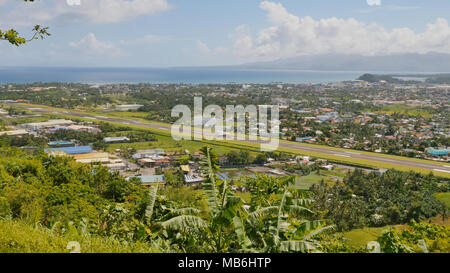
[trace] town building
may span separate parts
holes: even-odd
[[[140,109],[140,108],[144,106],[145,105],[133,104],[131,105],[117,105],[115,110],[118,111],[124,111],[122,112],[131,111],[136,111]]]
[[[19,137],[21,136],[28,135],[29,133],[28,131],[21,129],[17,130],[6,131],[0,132],[0,136],[4,135],[11,136],[15,136]]]
[[[156,184],[166,184],[164,175],[152,175],[150,176],[135,176],[135,178],[137,178],[141,181],[142,185],[146,187],[150,187]],[[129,177],[128,179],[130,179]]]
[[[22,128],[29,130],[36,131],[50,128],[54,128],[60,126],[69,126],[73,124],[74,122],[70,120],[66,120],[60,119],[62,120],[50,120],[45,122],[33,123],[29,123],[21,125]]]
[[[55,148],[45,149],[45,152],[51,154],[59,154],[63,153],[68,155],[87,154],[92,153],[93,151],[91,146],[76,146],[74,147],[61,147]]]
[[[121,143],[128,142],[131,140],[127,137],[107,137],[103,139],[106,144],[117,143]]]
[[[450,148],[441,148],[437,149],[433,148],[427,148],[426,151],[429,154],[433,156],[448,156],[450,153]]]

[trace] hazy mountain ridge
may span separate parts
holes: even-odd
[[[450,54],[432,53],[426,54],[400,54],[379,56],[346,55],[330,54],[326,55],[304,56],[278,60],[274,61],[251,63],[235,66],[235,68],[250,69],[277,69],[300,70],[331,71],[369,71],[374,72],[378,71],[383,72],[418,72],[422,73],[443,72],[450,72]]]

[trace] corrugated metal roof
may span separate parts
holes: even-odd
[[[103,139],[105,140],[103,141],[108,142],[116,142],[125,141],[129,141],[131,140],[127,137],[107,137]]]
[[[66,145],[73,145],[73,143],[69,141],[52,141],[54,142],[49,142],[48,145],[51,146]]]
[[[93,151],[91,147],[89,146],[78,146],[76,147],[65,147],[57,148],[45,149],[45,152],[48,153],[54,152],[56,151],[60,152],[64,152],[69,155],[76,154],[83,154],[90,153]]]
[[[450,153],[450,149],[428,149],[428,153],[432,155],[438,156],[442,156],[447,155]]]
[[[164,175],[154,175],[150,176],[143,176],[139,177],[142,183],[161,183],[165,182],[165,180]]]

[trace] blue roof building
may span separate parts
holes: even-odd
[[[78,146],[74,147],[65,147],[57,148],[45,149],[46,154],[47,153],[51,153],[56,151],[59,152],[64,152],[69,155],[83,154],[92,153],[93,151],[91,147],[89,146]]]
[[[313,138],[311,137],[300,137],[302,138],[297,137],[296,140],[298,142],[304,142],[308,140],[310,140]]]
[[[446,148],[448,149],[438,149],[428,148],[427,151],[428,154],[435,156],[444,156],[449,155],[450,151],[450,149]]]

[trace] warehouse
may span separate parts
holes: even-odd
[[[121,159],[114,155],[112,155],[108,153],[102,153],[92,152],[92,153],[73,155],[74,159],[78,162],[80,163],[93,164],[101,164],[111,170],[123,170],[127,168],[126,164]]]
[[[104,142],[108,144],[113,143],[121,143],[128,142],[131,140],[127,137],[106,137],[105,139],[104,137]]]
[[[450,154],[450,149],[448,148],[435,149],[433,148],[429,148],[425,150],[427,153],[433,156],[446,156]]]
[[[36,131],[44,129],[52,128],[60,126],[69,126],[73,124],[74,123],[70,120],[65,120],[61,119],[59,120],[51,120],[44,122],[34,123],[30,123],[24,124],[21,126],[25,129]]]
[[[91,147],[89,146],[78,146],[74,147],[63,147],[55,148],[45,149],[45,152],[48,153],[54,154],[55,152],[60,153],[64,153],[68,155],[87,154],[92,152],[93,151]]]
[[[133,105],[117,105],[116,107],[116,111],[136,111],[145,105],[131,104]]]
[[[14,136],[22,136],[30,134],[25,130],[10,130],[12,131],[8,131],[0,132],[0,137],[1,135]]]

